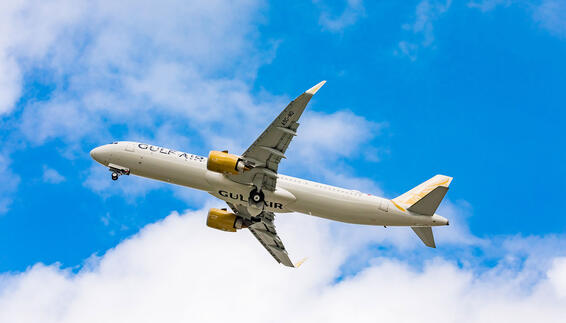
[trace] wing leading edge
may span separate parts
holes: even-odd
[[[227,176],[233,181],[244,184],[253,184],[260,189],[265,189],[271,191],[275,191],[279,161],[285,157],[285,153],[296,132],[299,125],[298,121],[307,105],[314,94],[324,85],[326,81],[322,81],[299,96],[289,104],[242,155],[242,158],[254,164],[254,168],[247,172],[240,174]]]

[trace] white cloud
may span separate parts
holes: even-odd
[[[42,178],[44,182],[53,184],[57,184],[62,182],[65,181],[65,177],[60,174],[57,170],[50,168],[44,165]]]
[[[39,67],[48,71],[47,81],[58,85],[48,101],[28,102],[24,108],[21,129],[27,139],[39,145],[54,138],[62,138],[69,142],[76,142],[86,137],[96,141],[111,137],[107,129],[112,125],[126,125],[133,132],[157,128],[162,118],[185,120],[184,126],[196,127],[201,122],[217,121],[234,107],[224,103],[243,103],[235,96],[250,97],[247,87],[241,85],[251,80],[262,57],[253,47],[255,29],[253,23],[260,5],[258,1],[229,2],[224,1],[190,2],[183,1],[149,2],[129,1],[101,1],[91,3],[79,11],[80,20],[58,22],[67,28],[53,28],[38,57],[30,57],[25,64],[19,63],[24,55],[19,53],[32,46],[31,39],[17,43],[21,51],[14,52],[16,68],[21,71]],[[28,21],[28,16],[37,17],[32,6],[20,15],[5,13],[17,23],[29,22],[26,30],[41,29],[44,24],[41,16],[35,21]],[[57,2],[50,11],[66,11],[68,6],[75,7],[72,3]],[[234,113],[242,113],[249,110],[237,105]],[[217,116],[212,121],[209,116]]]
[[[513,2],[510,0],[483,0],[481,1],[472,1],[467,4],[469,8],[477,8],[481,10],[482,12],[486,12],[492,10],[501,5],[502,5],[506,7],[510,6]]]
[[[331,14],[328,8],[323,9],[320,16],[319,20],[319,24],[326,30],[333,32],[339,32],[344,30],[345,28],[355,24],[357,21],[365,15],[365,11],[364,6],[362,0],[346,0],[345,8],[339,15],[335,15]],[[316,0],[315,3],[319,3]]]
[[[314,159],[331,157],[343,157],[355,155],[363,155],[368,152],[364,149],[363,144],[367,143],[380,134],[385,124],[372,122],[349,111],[340,111],[330,114],[307,111],[301,120],[300,135],[296,139],[297,146],[292,148],[296,149],[302,158]],[[312,154],[314,151],[321,155]]]
[[[63,48],[57,48],[53,46],[58,37],[66,36],[65,29],[71,24],[78,21],[83,7],[80,3],[66,0],[43,1],[32,0],[28,1],[3,1],[0,5],[0,115],[8,113],[12,110],[22,91],[22,76],[27,68],[31,67],[37,61],[42,61],[59,50],[63,51]]]
[[[116,181],[111,180],[111,172],[105,167],[97,163],[93,162],[93,166],[88,170],[88,174],[83,184],[86,187],[98,193],[104,197],[109,197],[118,194],[126,198],[126,201],[133,203],[137,197],[143,196],[148,192],[152,190],[164,188],[166,185],[158,181],[136,176],[122,176]]]
[[[13,199],[12,194],[16,191],[20,181],[20,177],[14,173],[10,168],[10,160],[5,156],[0,154],[0,178],[2,179],[2,183],[0,185],[0,214],[7,212],[10,205]]]
[[[109,131],[105,129],[102,120],[102,116],[93,114],[86,109],[86,102],[81,102],[75,99],[69,100],[60,96],[55,96],[49,101],[28,103],[22,116],[21,129],[22,132],[30,142],[37,144],[43,143],[50,139],[58,138],[62,138],[72,142],[78,142],[78,140],[92,133],[94,138],[107,136]]]
[[[298,130],[298,135],[289,148],[287,155],[294,155],[293,160],[294,165],[288,165],[291,171],[301,174],[308,173],[322,176],[332,184],[341,185],[354,189],[362,190],[366,189],[370,192],[378,194],[382,193],[375,183],[369,179],[356,177],[351,167],[346,162],[340,160],[359,158],[374,161],[378,159],[376,150],[370,147],[372,140],[381,134],[386,125],[385,123],[372,122],[347,110],[338,111],[331,114],[326,114],[307,110],[301,119],[301,125]]]
[[[181,216],[174,213],[162,221],[145,227],[141,232],[100,257],[92,257],[77,275],[57,264],[49,265],[37,264],[21,274],[4,274],[0,280],[0,322],[129,322],[244,321],[248,322],[283,321],[311,322],[316,321],[340,322],[355,320],[359,322],[375,322],[376,317],[384,321],[409,322],[451,322],[458,321],[475,322],[498,321],[531,322],[544,318],[545,322],[562,322],[566,302],[566,259],[552,254],[549,262],[536,267],[513,268],[462,266],[441,258],[425,261],[421,269],[416,269],[404,261],[378,257],[371,260],[369,266],[360,272],[336,282],[341,266],[346,258],[357,251],[357,247],[343,239],[337,239],[331,232],[327,221],[291,214],[278,216],[278,229],[295,260],[305,255],[311,257],[300,269],[289,269],[277,264],[247,231],[229,234],[204,227],[205,212],[197,211]],[[538,277],[531,285],[524,286],[522,276]]]
[[[13,58],[9,58],[5,57],[6,54],[0,53],[0,115],[9,112],[20,95],[21,72],[19,70]]]
[[[420,51],[424,48],[434,47],[434,22],[447,12],[451,5],[451,0],[442,1],[438,0],[423,0],[416,6],[415,19],[413,22],[403,25],[403,27],[408,33],[406,38],[398,43],[398,48],[393,52],[397,55],[408,57],[412,62],[416,60]],[[471,1],[466,5],[470,8],[478,9],[484,12],[489,12],[494,10],[499,7],[505,8],[515,5],[527,10],[531,13],[535,22],[552,34],[561,38],[566,37],[566,2],[559,0],[544,0],[534,3],[522,1],[504,0],[482,0],[480,1]]]
[[[354,175],[354,171],[351,168],[339,163],[320,166],[318,172],[320,172],[324,179],[329,184],[349,189],[360,191],[364,193],[385,197],[385,193],[379,185],[373,180],[367,177],[362,177]],[[343,167],[345,168],[338,171],[335,169]],[[367,175],[371,177],[371,174]]]
[[[552,286],[553,286],[557,295],[562,298],[566,298],[566,258],[557,258],[553,260],[553,264],[551,268],[547,273],[549,280],[553,282]]]
[[[566,2],[559,0],[545,0],[533,2],[524,1],[502,0],[484,0],[482,1],[473,1],[468,3],[468,7],[480,9],[483,12],[488,12],[494,10],[499,7],[509,7],[512,5],[516,5],[522,9],[526,9],[532,16],[533,20],[553,35],[562,38],[566,37]]]
[[[417,44],[412,43],[405,41],[400,41],[398,44],[398,49],[401,52],[399,53],[407,57],[412,61],[415,61],[417,58],[417,54],[416,54],[419,47]],[[398,50],[397,52],[395,53],[399,54]]]
[[[543,0],[539,5],[535,7],[533,15],[535,20],[544,28],[548,30],[552,34],[563,38],[566,37],[566,2],[558,0]]]
[[[419,49],[430,47],[434,44],[434,27],[433,23],[451,7],[451,0],[442,1],[432,0],[422,0],[417,6],[415,10],[415,20],[411,23],[404,24],[403,28],[407,33],[408,40],[403,40],[398,43],[398,49],[395,50],[395,54],[408,57],[412,61],[417,60]]]
[[[467,225],[467,219],[472,215],[472,207],[467,201],[461,200],[453,202],[447,198],[443,202],[437,211],[437,213],[449,219],[450,223],[450,227],[446,230],[442,230],[438,240],[438,244],[441,245],[448,243],[465,246],[486,246],[489,242],[473,235],[470,231]]]
[[[38,68],[42,71],[41,81],[56,87],[46,100],[29,100],[22,103],[23,112],[14,116],[24,140],[39,146],[55,140],[63,142],[69,150],[61,153],[75,159],[78,153],[88,159],[88,152],[94,145],[121,139],[148,141],[182,150],[225,149],[236,152],[243,151],[291,99],[263,92],[255,93],[252,86],[258,67],[273,56],[272,50],[258,50],[256,23],[261,17],[262,2],[254,0],[238,2],[223,1],[189,2],[172,0],[163,2],[115,1],[101,0],[80,5],[64,0],[45,3],[21,1],[2,13],[7,23],[3,26],[8,31],[15,26],[25,26],[23,34],[0,40],[0,53],[9,53],[10,60],[4,60],[4,66],[24,75]],[[312,114],[313,127],[323,126],[332,132],[323,135],[309,128],[307,117],[301,129],[306,137],[313,136],[310,147],[298,151],[315,156],[318,151],[334,160],[357,154],[356,148],[368,140],[360,130],[377,130],[372,123],[347,111],[341,111],[331,115]],[[110,186],[100,166],[101,179],[96,179],[94,173],[89,174],[85,186],[103,194],[111,190],[140,196],[159,185],[146,186],[122,184]],[[13,95],[17,100],[22,86],[14,79],[5,81],[18,90]],[[347,10],[363,10],[362,2],[350,1]],[[366,179],[361,178],[354,181],[377,191],[376,186]],[[323,176],[330,173],[313,167],[311,171]],[[298,86],[297,93],[307,88],[312,84]],[[112,138],[115,132],[122,133],[122,138]],[[339,131],[348,131],[347,135],[338,135]]]

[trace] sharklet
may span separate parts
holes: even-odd
[[[306,93],[312,95],[314,95],[326,82],[327,81],[322,81],[305,92]]]

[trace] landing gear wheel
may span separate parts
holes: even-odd
[[[115,172],[113,172],[111,176],[112,180],[116,181],[118,179],[119,175]]]
[[[259,208],[261,208],[263,207],[264,197],[264,193],[261,191],[256,190],[258,189],[253,189],[250,193],[249,200],[250,204],[254,205]]]

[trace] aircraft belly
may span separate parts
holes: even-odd
[[[370,204],[333,198],[317,197],[302,200],[300,195],[298,201],[292,205],[296,209],[301,209],[305,213],[315,216],[342,222],[360,224],[370,224],[374,225],[379,224],[376,207]]]
[[[223,174],[207,171],[205,177],[208,184],[213,188],[208,192],[212,195],[220,199],[233,204],[238,204],[248,206],[248,197],[254,186],[237,183],[229,179]],[[274,192],[264,190],[265,199],[264,206],[265,210],[277,213],[284,213],[291,212],[287,206],[296,200],[295,196],[283,188],[278,187]]]
[[[295,202],[289,205],[291,211],[308,214],[315,216],[348,223],[369,224],[376,224],[376,211],[377,207],[374,204],[363,201],[351,196],[342,196],[330,192],[313,189],[304,189],[300,187],[285,187],[298,198]]]
[[[385,212],[378,209],[377,205],[367,201],[344,201],[329,199],[320,204],[321,201],[309,201],[312,203],[301,203],[300,200],[293,204],[294,210],[300,212],[323,218],[346,223],[368,225],[406,226],[409,225],[422,225],[422,218],[401,214],[397,212]],[[298,210],[300,208],[303,210]]]
[[[242,193],[230,192],[222,190],[215,191],[209,192],[211,195],[226,202],[231,204],[248,206],[248,199],[249,191],[242,191]],[[276,213],[286,213],[291,212],[285,206],[285,202],[275,198],[271,197],[266,197],[264,204],[264,210]]]
[[[288,206],[292,211],[311,215],[336,221],[355,224],[374,225],[402,226],[411,225],[422,225],[428,222],[428,219],[418,216],[414,216],[392,209],[384,211],[379,208],[380,199],[373,197],[362,195],[353,195],[330,192],[313,188],[294,187],[291,185],[285,187],[297,197],[296,201]]]
[[[129,168],[132,174],[139,176],[153,179],[207,191],[211,189],[205,179],[205,175],[206,169],[195,161],[187,161],[171,156],[162,156],[150,153],[122,152],[116,160],[118,165]]]

